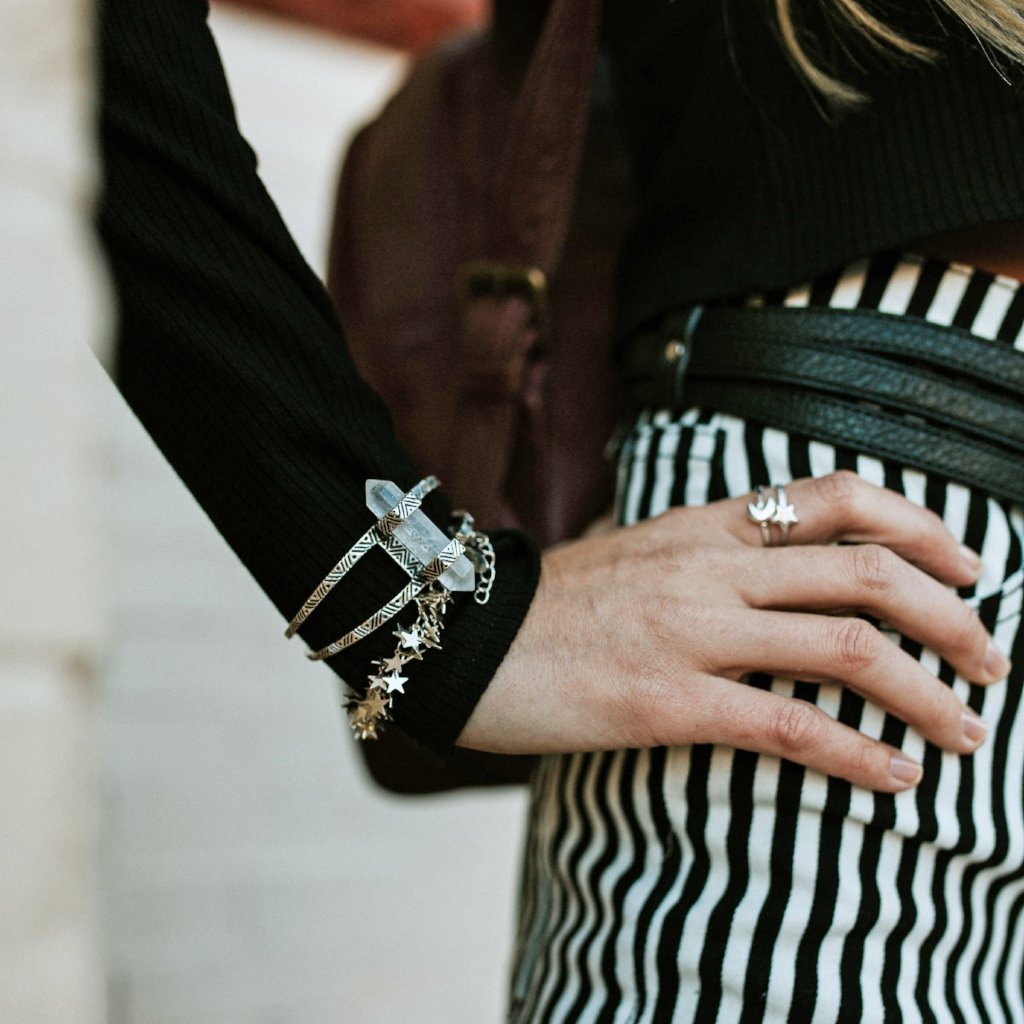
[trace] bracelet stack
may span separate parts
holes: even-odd
[[[365,554],[378,544],[385,545],[395,532],[397,528],[418,510],[424,497],[440,486],[440,482],[434,475],[423,479],[404,495],[401,500],[374,524],[349,550],[321,582],[292,619],[285,632],[286,638],[291,638],[336,585]]]
[[[458,511],[446,536],[418,509],[424,497],[440,483],[430,476],[404,494],[390,481],[367,480],[367,504],[381,518],[357,541],[314,590],[287,627],[286,636],[291,637],[360,558],[375,546],[381,546],[407,573],[411,580],[395,597],[356,628],[325,647],[307,654],[312,660],[323,660],[340,652],[393,619],[410,602],[416,603],[417,620],[407,629],[400,625],[393,633],[398,642],[392,657],[374,661],[364,696],[349,690],[344,706],[357,739],[376,739],[382,723],[389,720],[393,702],[409,680],[402,671],[410,662],[421,660],[428,649],[439,649],[445,614],[456,591],[473,590],[477,604],[487,604],[496,574],[495,552],[487,535],[475,529],[472,515]]]

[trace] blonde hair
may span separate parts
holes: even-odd
[[[934,0],[935,8],[944,8],[965,25],[991,54],[1001,55],[1016,63],[1024,63],[1024,0]],[[794,17],[791,0],[774,0],[776,16],[783,42],[790,58],[809,83],[827,99],[840,106],[857,105],[865,99],[864,94],[823,68],[808,52],[806,38]],[[876,49],[904,59],[933,60],[939,55],[934,48],[907,38],[872,14],[857,0],[827,0],[829,9]]]

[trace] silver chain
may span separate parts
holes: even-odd
[[[472,515],[464,510],[458,510],[453,513],[454,536],[461,540],[476,572],[476,585],[473,598],[477,604],[484,605],[488,603],[496,576],[496,554],[488,535],[475,529],[475,521]]]

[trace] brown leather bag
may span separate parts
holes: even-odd
[[[339,185],[327,280],[356,364],[390,406],[399,438],[422,471],[438,474],[456,505],[469,508],[484,527],[522,526],[548,544],[578,533],[611,503],[612,467],[603,454],[614,420],[609,344],[612,267],[629,210],[625,161],[607,101],[590,102],[597,61],[599,4],[596,0],[553,0],[525,74],[513,40],[493,31],[461,37],[423,59],[378,119],[360,132],[349,151]]]

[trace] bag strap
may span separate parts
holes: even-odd
[[[553,0],[519,92],[493,182],[487,240],[488,256],[494,260],[536,268],[550,277],[558,264],[568,231],[587,132],[589,109],[599,44],[600,0]]]
[[[444,476],[454,491],[473,492],[481,522],[517,522],[506,497],[514,476],[526,521],[541,522],[545,495],[543,453],[546,444],[544,418],[545,364],[534,358],[547,326],[547,281],[558,265],[569,229],[586,138],[598,51],[600,0],[553,0],[510,118],[509,128],[494,174],[484,237],[486,258],[462,267],[463,303],[460,336],[458,413],[446,445],[451,457]],[[491,454],[484,466],[479,459],[484,452]],[[528,466],[528,480],[516,470]],[[526,450],[533,456],[516,460]]]

